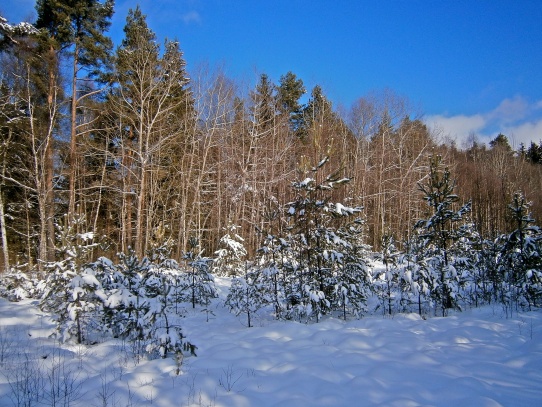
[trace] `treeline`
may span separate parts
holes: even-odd
[[[212,315],[215,306],[224,305],[240,317],[242,313],[248,327],[263,314],[282,320],[317,323],[324,317],[358,318],[380,311],[387,315],[403,312],[417,312],[423,317],[431,315],[448,315],[450,311],[490,304],[501,306],[507,317],[518,311],[539,307],[542,296],[542,229],[535,226],[529,214],[530,206],[521,194],[515,194],[507,212],[516,229],[493,240],[483,238],[469,219],[472,203],[456,206],[460,199],[455,193],[455,182],[439,156],[432,156],[427,179],[419,184],[428,208],[427,217],[416,222],[411,238],[403,242],[401,250],[391,233],[383,235],[378,253],[365,243],[365,224],[361,216],[362,208],[332,201],[333,193],[348,186],[351,180],[326,172],[331,163],[327,156],[293,184],[295,199],[274,214],[276,229],[268,232],[255,255],[248,256],[244,240],[235,225],[229,225],[213,258],[204,257],[198,241],[191,238],[189,250],[180,262],[170,257],[174,242],[163,235],[142,259],[133,250],[119,254],[117,262],[101,257],[93,262],[86,261],[87,255],[97,244],[92,233],[79,233],[85,226],[84,216],[58,228],[62,261],[50,263],[46,274],[17,272],[1,274],[0,279],[0,296],[15,301],[25,298],[38,298],[41,309],[55,315],[57,339],[91,344],[109,337],[127,339],[137,359],[144,353],[165,358],[174,353],[178,362],[185,351],[194,354],[196,346],[187,341],[178,319],[190,307]],[[216,275],[228,278],[231,283],[225,299],[214,300],[218,295],[214,282]]]
[[[247,91],[220,72],[202,68],[188,75],[180,42],[167,40],[160,46],[139,7],[129,11],[122,41],[115,50],[107,32],[114,9],[114,2],[38,0],[36,24],[9,25],[3,18],[0,25],[1,66],[0,87],[0,221],[4,269],[15,266],[30,270],[45,270],[46,265],[60,259],[59,229],[75,226],[81,239],[100,236],[101,243],[88,252],[88,261],[131,251],[140,259],[163,242],[172,242],[172,258],[180,260],[196,240],[209,256],[217,250],[227,228],[236,225],[249,255],[253,257],[268,235],[282,235],[287,226],[279,214],[297,197],[295,183],[312,176],[325,156],[333,179],[352,178],[344,187],[333,191],[329,202],[342,202],[352,208],[362,208],[365,243],[377,252],[382,248],[383,236],[392,236],[400,247],[410,240],[416,222],[431,213],[420,187],[430,174],[431,161],[438,155],[457,180],[456,187],[464,202],[453,202],[453,207],[472,202],[471,218],[478,234],[490,240],[517,229],[508,207],[516,193],[533,201],[529,209],[537,220],[542,214],[538,198],[542,185],[541,147],[534,143],[515,152],[504,135],[499,135],[487,146],[474,141],[460,149],[433,133],[403,99],[388,91],[363,97],[346,111],[336,110],[320,86],[313,87],[306,101],[304,81],[289,71],[275,83],[263,73],[254,88]]]

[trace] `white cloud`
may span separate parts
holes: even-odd
[[[523,119],[527,116],[529,112],[532,108],[529,104],[526,99],[520,96],[517,96],[511,99],[508,98],[503,100],[495,109],[487,114],[487,119],[502,123],[508,123]]]
[[[445,139],[455,140],[457,146],[462,147],[471,135],[475,135],[479,141],[487,143],[501,133],[506,135],[509,139],[511,144],[517,149],[521,143],[527,146],[533,141],[538,143],[542,138],[542,100],[531,103],[521,96],[504,99],[499,105],[490,111],[471,115],[457,115],[453,116],[441,115],[435,115],[427,116],[425,121],[435,132],[439,136]]]
[[[199,13],[195,11],[191,11],[187,13],[186,13],[181,16],[182,19],[185,24],[196,23],[200,23],[201,21],[201,17]]]
[[[469,135],[473,133],[476,134],[483,130],[487,122],[483,115],[478,114],[470,116],[459,115],[448,117],[441,115],[426,116],[425,122],[441,136],[456,140],[460,146],[462,141],[466,140]]]
[[[532,141],[539,144],[542,139],[542,119],[531,122],[526,122],[521,124],[517,126],[507,127],[503,128],[502,133],[508,136],[511,142],[517,149],[522,142],[527,148]]]

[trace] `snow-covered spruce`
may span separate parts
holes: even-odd
[[[285,206],[284,217],[289,223],[282,234],[266,233],[262,248],[258,252],[258,257],[244,277],[233,282],[229,304],[235,304],[230,308],[250,314],[265,304],[273,305],[276,317],[281,318],[318,322],[322,316],[332,311],[340,311],[345,319],[348,313],[359,317],[363,311],[368,297],[370,274],[364,245],[362,241],[363,223],[358,217],[362,208],[331,202],[331,191],[348,183],[348,178],[339,178],[335,173],[321,178],[321,170],[330,160],[326,157],[315,166],[310,168],[305,175],[315,175],[292,183],[297,198]],[[323,179],[317,183],[317,178]]]
[[[531,204],[527,202],[521,193],[515,193],[509,208],[510,216],[515,228],[511,233],[503,235],[499,238],[499,252],[497,260],[498,270],[503,277],[501,291],[501,301],[510,309],[519,305],[525,306],[529,308],[539,306],[542,298],[542,229],[535,225],[529,210]]]
[[[396,302],[401,298],[396,296],[401,272],[399,263],[400,253],[397,249],[393,236],[390,234],[384,234],[381,240],[381,251],[377,254],[377,258],[382,262],[383,266],[375,275],[374,287],[375,291],[381,300],[384,312],[392,316],[393,310],[398,309]]]
[[[470,211],[471,207],[470,201],[456,210],[451,206],[459,200],[458,196],[454,194],[455,184],[447,167],[442,169],[442,160],[440,156],[431,157],[429,176],[424,182],[419,183],[419,188],[423,193],[431,212],[429,218],[418,221],[415,227],[418,232],[417,236],[422,240],[423,254],[428,272],[428,284],[432,300],[441,308],[442,316],[446,315],[448,309],[459,307],[459,276],[456,266],[456,251],[454,247],[460,238],[465,237],[461,234],[465,229],[461,226],[467,223],[466,216]]]
[[[257,269],[250,269],[247,263],[244,276],[238,276],[233,278],[229,292],[224,305],[237,315],[245,314],[247,318],[247,326],[251,328],[253,315],[261,308],[271,302],[267,296],[268,291],[265,285],[266,280],[261,281],[263,274]]]
[[[58,337],[63,341],[75,341],[79,343],[93,343],[108,336],[124,339],[129,342],[138,358],[144,352],[164,358],[169,354],[181,355],[185,347],[190,354],[194,353],[195,346],[187,343],[179,323],[180,319],[176,311],[179,298],[174,292],[178,285],[178,276],[183,274],[177,262],[169,258],[168,246],[157,246],[146,257],[139,259],[132,250],[125,254],[119,254],[119,263],[115,264],[111,260],[101,257],[97,261],[79,267],[72,257],[68,256],[65,261],[56,263],[43,284],[45,288],[41,304],[42,309],[53,313],[57,322]],[[199,296],[196,302],[208,304],[210,298],[217,295],[212,281],[207,278],[201,279],[202,284],[183,287],[186,290],[195,289],[194,293]],[[81,249],[65,248],[64,253],[81,253]],[[193,267],[198,268],[197,262]]]
[[[84,216],[74,216],[69,219],[66,215],[61,222],[56,224],[57,236],[57,255],[61,260],[48,264],[46,277],[40,286],[42,291],[40,306],[43,310],[54,313],[57,319],[58,337],[65,342],[75,337],[78,343],[93,341],[96,333],[101,330],[100,324],[96,323],[96,316],[101,313],[103,302],[106,296],[97,277],[94,269],[85,266],[91,253],[99,244],[94,238],[94,234],[86,229],[86,220]]]
[[[240,228],[236,225],[230,224],[225,228],[226,234],[219,240],[219,248],[215,253],[216,257],[213,264],[213,273],[218,276],[231,276],[242,275],[245,267],[244,263],[247,252],[244,246],[244,239],[236,231]]]
[[[213,260],[210,258],[202,256],[203,251],[199,248],[199,244],[197,240],[191,238],[191,250],[184,254],[184,259],[188,265],[177,276],[175,282],[175,296],[181,301],[190,302],[195,309],[197,303],[208,307],[212,298],[216,298],[218,294],[215,287],[214,281],[214,277],[211,272]]]

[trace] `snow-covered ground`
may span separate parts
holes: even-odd
[[[377,315],[345,322],[335,318],[328,318],[317,324],[275,321],[265,314],[254,320],[255,327],[246,329],[244,316],[235,317],[222,306],[229,282],[225,279],[216,279],[222,297],[214,302],[211,314],[186,307],[186,317],[182,319],[184,333],[197,347],[197,357],[185,357],[178,375],[174,358],[137,361],[131,353],[130,344],[117,340],[109,340],[92,346],[60,345],[47,336],[54,330],[50,318],[39,311],[35,302],[10,303],[0,299],[0,406],[24,405],[24,391],[40,392],[41,405],[51,405],[54,397],[67,399],[72,406],[158,406],[162,407],[193,406],[471,406],[542,406],[542,312],[518,313],[507,319],[499,306],[469,310],[443,318],[422,319],[414,313],[387,318]]]

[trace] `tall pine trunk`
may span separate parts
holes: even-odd
[[[79,47],[77,41],[75,41],[75,47],[73,61],[71,90],[72,94],[70,108],[70,139],[69,162],[70,167],[69,170],[69,200],[68,213],[69,217],[75,216],[76,196],[75,191],[77,159],[77,138],[76,140],[77,132],[77,123],[76,119],[77,111],[77,69],[79,54]]]

